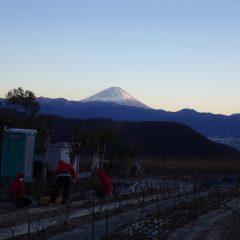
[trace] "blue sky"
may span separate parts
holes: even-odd
[[[43,96],[53,98],[62,97],[72,100],[80,100],[112,86],[119,86],[139,100],[154,108],[172,111],[177,111],[183,108],[191,108],[201,112],[210,112],[227,114],[240,113],[240,1],[232,0],[105,0],[0,0],[0,97],[4,97],[6,92],[18,86],[32,91],[38,96]]]

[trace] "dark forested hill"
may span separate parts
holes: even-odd
[[[240,153],[236,150],[230,147],[220,144],[211,141],[199,133],[187,126],[182,124],[167,122],[155,122],[147,121],[145,122],[113,121],[101,119],[81,120],[73,120],[61,118],[57,118],[55,124],[54,136],[56,141],[68,141],[73,135],[77,136],[81,139],[85,139],[91,140],[93,135],[101,140],[103,136],[107,147],[106,153],[112,154],[112,151],[120,151],[116,146],[120,147],[120,143],[130,147],[137,154],[141,156],[147,156],[169,158],[240,158]]]
[[[72,140],[78,142],[83,142],[85,147],[89,151],[96,151],[97,146],[105,146],[105,152],[106,156],[120,156],[124,153],[130,156],[144,156],[168,158],[236,158],[240,159],[240,153],[236,149],[211,141],[191,128],[183,124],[171,122],[145,121],[138,122],[132,121],[116,121],[104,119],[93,119],[83,120],[66,118],[50,115],[40,115],[30,119],[27,115],[25,118],[23,113],[19,113],[15,111],[12,112],[6,109],[0,109],[1,133],[2,136],[3,126],[18,128],[33,128],[38,130],[39,137],[42,130],[52,129],[52,142],[71,142]]]

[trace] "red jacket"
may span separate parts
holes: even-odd
[[[59,162],[58,160],[58,165],[56,169],[56,173],[57,175],[62,174],[69,174],[74,180],[76,176],[76,174],[75,170],[70,163],[67,163],[62,160],[60,160]]]
[[[100,192],[104,194],[108,194],[106,195],[112,194],[112,182],[111,177],[106,174],[103,170],[99,170],[98,173],[99,178],[100,176],[101,181],[99,189],[99,193]]]
[[[21,173],[18,173],[14,181],[9,185],[8,190],[9,193],[12,200],[15,201],[19,200],[25,195],[23,194],[27,192],[27,190],[23,181],[21,181],[19,180],[25,176]]]

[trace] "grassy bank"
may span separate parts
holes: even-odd
[[[210,175],[214,174],[221,175],[219,174],[228,175],[240,175],[240,160],[216,159],[160,159],[144,159],[142,163],[144,170],[149,173],[156,175],[169,175],[167,174],[179,176],[188,175]]]

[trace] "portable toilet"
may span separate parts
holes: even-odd
[[[10,128],[10,129],[4,129],[3,140],[2,162],[1,165],[1,176],[3,182],[8,182],[14,178],[15,178],[17,173],[22,172],[25,176],[25,181],[32,181],[33,169],[34,150],[35,144],[35,138],[37,131],[32,129],[18,129]]]
[[[56,143],[54,144],[50,144],[49,147],[48,151],[47,164],[49,168],[49,170],[54,171],[55,171],[56,168],[59,160],[62,160],[68,163],[70,163],[70,159],[69,155],[70,149],[70,144],[68,143]]]

